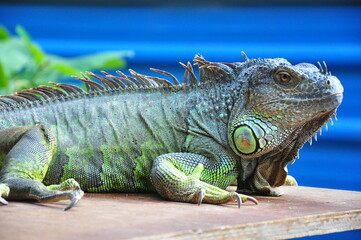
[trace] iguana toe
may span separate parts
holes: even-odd
[[[241,194],[234,193],[236,194],[233,197],[233,199],[237,201],[238,207],[239,208],[241,207],[243,202],[250,201],[256,204],[257,205],[258,205],[258,201],[254,198],[250,196]]]
[[[240,208],[243,202],[250,201],[256,204],[257,206],[258,202],[254,197],[253,197],[241,194],[239,194],[235,192],[229,192],[225,190],[220,189],[216,187],[205,184],[207,186],[203,186],[202,190],[201,190],[195,195],[195,199],[199,205],[203,202],[207,203],[216,204],[223,204],[225,203],[237,201],[238,208]]]
[[[198,205],[202,205],[201,204],[205,196],[205,190],[203,189],[201,189],[198,194]]]
[[[258,203],[257,199],[254,198],[250,196],[244,195],[246,197],[246,201],[250,201],[256,204],[257,206],[258,204]]]
[[[59,184],[47,186],[48,189],[51,190],[69,191],[70,190],[81,190],[79,183],[75,180],[73,179],[68,179]]]
[[[8,186],[2,183],[0,183],[0,203],[4,205],[8,205],[8,203],[3,197],[3,196],[7,197],[9,194],[10,190]]]
[[[0,197],[0,203],[4,205],[8,205],[8,203],[4,198]]]
[[[74,191],[73,194],[74,196],[71,202],[64,210],[65,211],[69,210],[70,209],[76,205],[82,197],[84,194],[84,192],[80,190],[76,191]]]
[[[234,198],[237,202],[238,208],[240,208],[242,204],[242,200],[240,196],[241,195],[236,194],[234,197]]]

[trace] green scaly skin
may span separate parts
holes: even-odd
[[[169,200],[198,203],[204,202],[216,204],[238,201],[238,205],[247,200],[257,202],[253,197],[224,190],[232,183],[238,181],[238,192],[271,195],[281,195],[277,187],[285,183],[287,176],[286,165],[294,160],[303,144],[333,116],[342,99],[342,87],[338,79],[327,72],[326,66],[318,68],[310,64],[292,65],[283,59],[248,59],[244,53],[245,62],[229,63],[215,63],[206,61],[202,56],[196,56],[195,60],[200,69],[200,81],[196,79],[191,64],[185,65],[186,73],[181,85],[171,74],[158,70],[154,70],[173,78],[174,84],[164,79],[145,76],[130,70],[133,78],[120,73],[118,77],[104,73],[106,77],[87,73],[104,84],[100,85],[87,78],[81,79],[88,87],[87,93],[72,85],[58,84],[54,87],[40,87],[0,98],[1,107],[0,112],[0,203],[7,204],[7,200],[33,199],[44,202],[68,199],[72,201],[66,210],[75,205],[85,192],[156,192]]]

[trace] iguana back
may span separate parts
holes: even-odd
[[[54,160],[50,163],[49,170],[44,180],[44,184],[55,184],[72,177],[81,184],[83,190],[90,192],[103,192],[116,191],[129,192],[154,190],[150,182],[149,177],[153,161],[156,157],[166,153],[181,151],[187,135],[187,116],[189,109],[187,102],[196,100],[198,92],[192,92],[189,88],[176,91],[165,87],[160,89],[154,88],[125,91],[121,89],[114,91],[107,91],[103,93],[64,97],[48,103],[42,102],[9,111],[0,112],[1,129],[16,126],[29,126],[37,123],[49,126],[57,138],[57,150],[54,156]]]

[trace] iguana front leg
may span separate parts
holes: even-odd
[[[2,162],[2,167],[0,173],[0,203],[7,204],[5,198],[11,200],[33,199],[42,202],[53,202],[68,199],[72,201],[70,205],[65,210],[69,209],[76,204],[83,195],[83,192],[76,181],[71,179],[67,180],[60,184],[47,187],[42,183],[48,168],[50,162],[56,149],[56,138],[49,128],[43,125],[12,127],[0,131],[0,153],[7,155]]]
[[[205,166],[210,160],[201,155],[190,153],[171,153],[157,157],[154,162],[151,173],[151,180],[153,185],[159,194],[164,197],[171,200],[177,201],[197,203],[199,204],[203,202],[215,204],[220,204],[234,201],[238,201],[238,205],[240,208],[241,203],[249,200],[255,202],[257,205],[257,200],[249,196],[237,194],[237,193],[224,190],[220,186],[225,188],[233,181],[235,181],[236,175],[232,181],[232,176],[226,176],[226,171],[222,173],[217,169],[212,170],[211,168],[205,169]],[[210,183],[218,184],[219,186],[216,186]]]

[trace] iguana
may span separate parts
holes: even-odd
[[[199,81],[190,63],[184,64],[185,74],[181,84],[171,73],[156,69],[151,69],[169,77],[174,83],[163,78],[146,76],[129,69],[131,77],[117,70],[117,77],[103,71],[104,76],[88,72],[78,79],[85,83],[87,90],[68,84],[54,83],[50,86],[41,86],[9,95],[0,97],[0,202],[7,205],[7,200],[35,199],[44,203],[68,199],[72,201],[64,210],[74,206],[85,192],[157,192],[164,198],[176,201],[219,204],[237,201],[239,206],[247,200],[257,203],[255,198],[237,193],[270,195],[278,196],[282,193],[277,187],[283,185],[287,177],[287,165],[295,160],[301,147],[334,116],[343,96],[343,88],[339,80],[328,72],[326,64],[317,66],[306,63],[291,65],[286,59],[250,59],[243,53],[244,62],[222,63],[206,61],[200,54],[194,60],[199,69]],[[224,190],[234,182],[238,183],[237,192]]]

